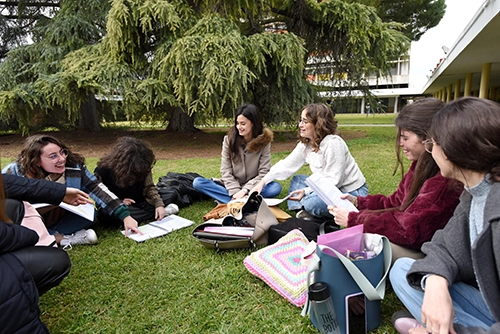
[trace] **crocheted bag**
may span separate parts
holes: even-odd
[[[281,238],[275,243],[252,253],[243,260],[246,267],[251,273],[264,281],[273,289],[289,301],[296,306],[301,307],[305,304],[307,297],[307,273],[308,265],[301,263],[302,255],[309,242],[308,240],[300,230],[294,229]]]

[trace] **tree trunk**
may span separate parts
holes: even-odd
[[[190,116],[182,111],[179,107],[174,107],[169,110],[169,121],[168,125],[166,129],[167,132],[194,132],[199,131],[194,125],[194,115]]]
[[[97,132],[101,130],[96,104],[95,96],[93,93],[89,93],[88,96],[87,101],[81,104],[79,112],[79,130],[91,132]]]

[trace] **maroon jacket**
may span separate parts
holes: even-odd
[[[463,189],[453,181],[445,178],[439,173],[424,182],[417,197],[405,211],[399,211],[398,209],[404,201],[410,189],[415,169],[416,162],[413,162],[410,168],[401,181],[396,192],[389,196],[379,195],[369,195],[365,197],[358,197],[358,205],[359,213],[350,212],[348,218],[348,227],[364,223],[364,232],[381,234],[387,236],[392,243],[408,248],[419,250],[424,242],[429,241],[437,230],[441,229],[447,224],[459,202],[459,197]],[[385,210],[376,212],[370,210]]]

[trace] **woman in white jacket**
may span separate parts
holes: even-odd
[[[337,133],[337,122],[334,118],[332,110],[326,105],[322,103],[307,104],[302,110],[299,125],[299,142],[292,152],[284,159],[275,164],[256,186],[254,190],[259,191],[267,184],[275,180],[285,180],[299,170],[305,163],[309,164],[312,173],[319,173],[330,180],[344,193],[348,193],[354,196],[366,196],[368,192],[365,178],[351,154],[345,142]],[[295,175],[291,180],[289,189],[291,196],[287,206],[291,210],[302,210],[297,213],[298,218],[311,218],[311,216],[326,218],[331,218],[326,205],[305,183],[306,175]]]

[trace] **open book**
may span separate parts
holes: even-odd
[[[289,199],[290,195],[287,195],[287,196],[281,199],[275,198],[263,198],[267,205],[271,207],[272,206],[276,206],[280,204],[288,199]]]
[[[62,202],[58,206],[68,211],[81,216],[91,221],[94,221],[94,204],[86,203],[88,204],[83,204],[76,206],[70,205],[66,203]],[[36,203],[38,204],[33,204],[31,205],[37,209],[49,206],[52,204],[42,203]]]
[[[334,206],[347,209],[349,211],[360,212],[349,200],[339,197],[344,194],[327,178],[318,173],[314,173],[306,179],[305,183],[315,191],[320,198],[328,205]]]
[[[179,229],[190,226],[194,223],[193,221],[180,217],[176,215],[169,215],[161,220],[152,222],[148,224],[137,227],[143,234],[135,233],[129,233],[128,238],[132,239],[138,242],[142,242],[149,239],[159,237],[167,234]],[[125,234],[124,229],[121,234]]]

